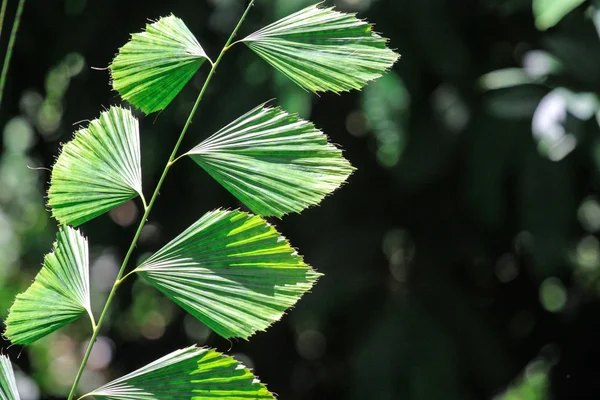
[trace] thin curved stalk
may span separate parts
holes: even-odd
[[[5,84],[13,48],[15,43],[18,30],[20,23],[22,13],[24,8],[25,0],[20,0],[18,4],[15,18],[9,39],[7,50],[4,61],[0,78],[0,107],[2,103],[2,96],[4,89]]]
[[[0,8],[0,36],[1,38],[1,34],[4,20],[7,4],[7,0],[3,0],[1,5]]]
[[[240,27],[254,3],[254,0],[251,0],[249,4],[220,53],[216,61],[214,62],[194,105],[183,128],[160,178],[155,189],[151,199],[142,217],[132,242],[124,259],[95,328],[93,332],[67,400],[72,400],[75,392],[91,353],[92,349],[110,305],[118,288],[122,282],[122,278],[128,263],[144,226],[170,168],[173,164],[180,146],[208,86],[220,62]]]

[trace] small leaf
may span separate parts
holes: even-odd
[[[130,110],[112,106],[108,111],[103,112],[98,119],[93,120],[87,128],[83,128],[76,132],[73,140],[63,146],[62,152],[53,168],[48,203],[52,210],[52,215],[62,224],[77,226],[102,214],[142,193],[139,133],[138,122]]]
[[[32,284],[24,293],[17,295],[16,299],[10,310],[6,323],[5,335],[15,344],[29,344],[68,324],[87,312],[91,316],[89,281],[88,246],[87,241],[79,231],[67,226],[59,229],[53,251],[45,257],[43,267]]]
[[[586,0],[533,0],[533,11],[537,28],[541,30],[545,30],[554,26],[570,12],[582,4]]]
[[[187,154],[228,190],[254,212],[260,215],[280,217],[286,213],[299,212],[309,206],[320,203],[323,198],[338,188],[348,177],[354,169],[342,155],[341,151],[327,141],[327,137],[311,123],[289,114],[278,108],[265,108],[261,105],[248,112],[191,150]]]
[[[331,8],[324,8],[320,5],[313,5],[280,20],[250,35],[243,40],[250,48],[266,61],[300,86],[312,92],[323,91],[339,92],[362,88],[370,81],[379,77],[396,62],[400,56],[387,47],[387,40],[372,31],[372,25],[356,18],[354,14],[346,14],[335,11]]]
[[[213,350],[191,347],[184,349],[178,350],[132,373],[107,384],[82,397],[92,396],[96,399],[125,400],[133,399],[140,400],[157,400],[172,399],[176,400],[197,399],[218,399],[237,400],[260,399],[274,399],[274,397],[266,388],[246,367],[231,357],[223,355]]]
[[[9,358],[3,355],[0,355],[0,400],[20,400],[13,369]]]
[[[144,32],[132,34],[131,40],[120,49],[118,54],[110,65],[110,69],[114,87],[124,99],[147,114],[166,108],[174,98],[208,58],[202,47],[180,18],[171,15],[147,25]]]
[[[137,272],[159,290],[224,338],[238,337],[247,338],[257,331],[263,330],[279,319],[287,309],[293,306],[305,292],[309,290],[320,275],[310,268],[282,236],[261,218],[239,211],[216,210],[208,213],[137,268]]]

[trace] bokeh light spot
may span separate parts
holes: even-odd
[[[547,311],[554,312],[559,312],[563,310],[567,302],[567,293],[565,287],[559,279],[555,277],[550,277],[543,281],[539,288],[539,298],[542,305]]]

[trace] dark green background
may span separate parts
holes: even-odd
[[[249,364],[281,399],[491,399],[600,398],[600,304],[597,299],[600,253],[597,237],[600,213],[596,196],[600,187],[598,126],[595,119],[581,120],[569,113],[564,126],[577,140],[574,150],[557,162],[549,159],[532,134],[532,116],[540,100],[557,86],[594,97],[600,87],[600,41],[586,3],[571,13],[556,27],[542,33],[535,28],[530,0],[339,0],[340,9],[360,11],[402,56],[392,73],[362,92],[314,97],[297,88],[242,45],[235,47],[222,62],[181,149],[186,150],[239,115],[268,99],[315,122],[359,169],[342,188],[318,207],[272,222],[324,277],[278,324],[248,341],[229,342],[210,334],[148,286],[130,279],[122,288],[103,334],[112,339],[110,366],[100,365],[82,380],[85,389],[139,367],[171,351],[197,342],[233,354]],[[0,318],[4,318],[15,294],[29,286],[51,245],[56,227],[43,206],[50,173],[25,167],[51,167],[62,143],[70,139],[78,121],[96,118],[102,109],[121,101],[110,88],[108,72],[89,68],[106,67],[120,47],[149,21],[173,13],[184,20],[209,55],[215,58],[246,4],[240,0],[27,1],[0,113],[0,131],[3,135],[0,175]],[[240,206],[235,199],[188,159],[173,167],[149,220],[153,229],[138,246],[134,258],[156,250],[210,209]],[[80,360],[80,348],[90,333],[84,320],[25,349],[0,345],[28,375],[37,380],[43,392],[60,398],[68,388]],[[165,111],[141,119],[142,160],[145,193],[152,191],[209,68],[205,66]],[[132,204],[115,216],[103,216],[82,227],[91,244],[93,299],[96,308],[102,305],[109,284],[131,240],[137,222],[116,224],[117,217],[131,217]],[[543,50],[561,65],[541,82],[488,91],[481,87],[481,75],[508,67],[521,68],[531,50]],[[303,0],[259,0],[240,32],[245,35],[312,2]],[[4,50],[9,30],[5,25],[0,42]],[[17,1],[9,1],[8,27]]]

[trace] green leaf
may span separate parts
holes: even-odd
[[[286,310],[294,305],[304,293],[310,289],[320,275],[310,268],[282,236],[261,218],[239,211],[216,210],[208,213],[136,269],[142,277],[218,334],[226,338],[237,337],[247,338],[256,332],[265,329],[280,318]]]
[[[327,137],[311,123],[289,114],[278,108],[265,108],[261,105],[248,112],[191,150],[187,154],[228,190],[254,212],[260,215],[280,217],[286,213],[299,212],[309,206],[320,203],[322,199],[340,186],[348,177],[354,169],[342,155],[341,151],[327,141]]]
[[[180,18],[171,15],[147,25],[144,32],[132,34],[131,40],[120,49],[118,54],[110,65],[110,69],[114,88],[127,101],[147,114],[166,108],[174,98],[208,58],[202,47]]]
[[[21,400],[18,393],[14,374],[12,366],[9,358],[3,355],[0,355],[0,400]]]
[[[533,11],[537,28],[541,30],[545,30],[554,26],[570,12],[582,4],[586,0],[533,0]]]
[[[158,400],[171,399],[175,400],[198,399],[217,399],[238,400],[261,399],[274,399],[274,397],[266,388],[246,367],[231,357],[223,355],[213,350],[191,347],[184,349],[178,350],[132,373],[107,384],[82,397],[94,396],[95,399],[127,400],[131,399],[142,400]]]
[[[250,35],[243,40],[250,48],[266,61],[300,86],[312,92],[323,91],[339,92],[362,88],[370,81],[379,77],[396,62],[399,56],[387,47],[387,40],[372,31],[372,25],[356,18],[354,14],[339,13],[330,8],[324,8],[320,5],[313,5],[280,20]]]
[[[108,111],[103,112],[98,119],[93,120],[88,127],[77,131],[73,140],[63,146],[62,152],[53,168],[48,203],[52,210],[52,215],[62,224],[77,226],[100,215],[125,202],[142,194],[139,133],[138,122],[133,116],[130,110],[112,106]]]
[[[67,226],[59,229],[53,251],[45,257],[43,267],[32,284],[23,294],[18,294],[6,320],[6,327],[5,336],[14,344],[29,344],[68,324],[87,312],[92,317],[90,302],[88,248],[87,241],[79,231]]]

